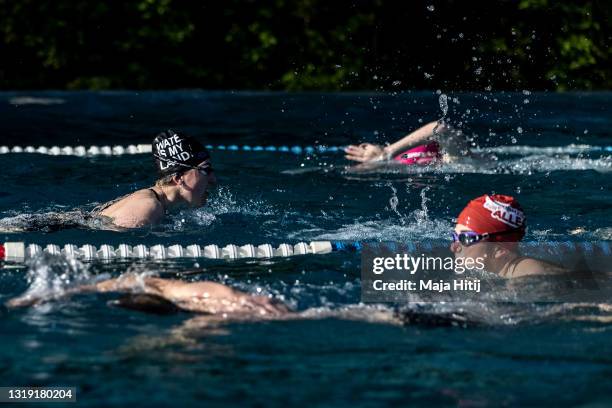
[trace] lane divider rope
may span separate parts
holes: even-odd
[[[43,146],[36,147],[30,146],[23,147],[19,146],[7,147],[9,146],[0,146],[0,154],[21,153],[34,153],[58,156],[80,156],[78,157],[105,155],[108,156],[113,156],[133,154],[140,154],[151,153],[151,145],[147,144],[138,144],[140,145],[118,146],[91,146],[88,148],[84,146],[66,146],[62,147],[56,146],[49,147]]]
[[[303,242],[293,245],[281,244],[276,248],[269,244],[264,244],[256,246],[250,244],[239,246],[231,244],[221,247],[214,245],[201,246],[196,244],[184,246],[178,245],[165,246],[161,245],[146,246],[141,244],[133,246],[126,244],[119,244],[116,248],[110,245],[101,245],[97,247],[89,244],[79,246],[72,244],[67,244],[62,247],[54,244],[48,244],[44,248],[36,244],[26,244],[22,242],[6,242],[0,246],[0,259],[12,262],[22,262],[32,258],[43,252],[74,258],[89,260],[101,259],[106,260],[129,258],[153,259],[192,258],[227,259],[288,257],[294,255],[317,254],[324,254],[342,249],[336,248],[328,241],[315,241],[308,244]]]
[[[370,242],[313,241],[309,243],[301,242],[294,245],[284,243],[274,247],[270,244],[254,245],[250,244],[239,246],[231,244],[223,247],[216,245],[202,245],[194,244],[185,246],[177,245],[152,245],[154,246],[120,244],[116,247],[104,244],[99,246],[87,244],[81,246],[66,244],[62,247],[55,244],[49,244],[43,247],[37,244],[26,244],[22,242],[6,242],[0,245],[0,260],[12,262],[24,262],[44,252],[59,255],[86,260],[141,259],[166,259],[187,258],[232,259],[287,257],[298,255],[317,254],[328,254],[334,252],[360,252],[366,244],[371,249],[394,253],[406,253],[419,254],[441,249],[448,249],[448,242],[412,242],[404,243]],[[600,256],[612,257],[612,241],[588,242],[579,242],[562,241],[558,242],[522,242],[520,248],[526,254],[535,252],[547,254],[553,259],[557,259],[565,254],[572,253],[580,253],[588,257]]]
[[[0,146],[0,154],[20,153],[43,154],[57,156],[76,156],[80,157],[103,156],[115,156],[151,153],[151,145],[146,144],[123,146],[119,145],[111,146],[65,146],[61,147],[57,146],[48,147],[44,146],[35,147],[31,146]],[[227,145],[205,145],[209,150],[259,152],[275,152],[299,154],[328,153],[340,153],[344,151],[344,146],[287,146],[237,145],[233,144]],[[489,148],[475,148],[476,152],[504,152],[504,148],[510,153],[524,151],[544,151],[552,153],[571,153],[592,151],[597,152],[612,152],[612,146],[586,146],[576,145],[552,147],[514,146],[500,146]]]
[[[50,147],[42,146],[37,147],[31,146],[21,147],[23,146],[0,146],[0,154],[21,153],[42,154],[58,156],[77,156],[81,157],[98,156],[115,156],[152,153],[151,145],[145,144],[123,146],[119,145],[111,146],[92,146],[88,147],[82,146],[54,146]],[[275,152],[301,154],[324,153],[335,153],[342,152],[345,147],[339,146],[265,146],[257,145],[253,146],[247,145],[233,145],[205,145],[209,150],[230,151],[267,152]]]

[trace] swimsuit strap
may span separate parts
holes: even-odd
[[[148,190],[149,190],[153,193],[160,204],[161,205],[164,212],[164,213],[168,212],[166,210],[166,208],[160,196],[153,188],[149,188]]]
[[[160,203],[163,207],[163,205],[162,201],[158,193],[152,188],[148,188],[148,190],[149,190],[154,194],[156,198]]]

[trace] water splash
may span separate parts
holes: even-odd
[[[87,228],[90,226],[87,214],[79,211],[70,211],[68,212],[50,212],[34,214],[26,213],[0,219],[0,231],[7,232],[39,231],[46,232],[51,232],[68,228]]]
[[[559,156],[552,158],[550,156],[538,155],[533,155],[514,160],[500,161],[493,170],[495,174],[504,174],[527,175],[538,173],[544,173],[552,171],[580,171],[593,170],[602,173],[608,173],[612,171],[612,156],[604,157],[600,159],[578,158],[567,156]]]
[[[430,222],[428,215],[427,201],[430,201],[426,196],[427,191],[429,191],[430,187],[426,187],[421,190],[420,194],[421,200],[421,208],[414,211],[412,214],[413,217],[417,223],[426,224]]]
[[[442,112],[442,118],[440,118],[440,121],[443,121],[446,117],[448,113],[448,97],[447,95],[442,93],[439,97],[439,105]]]
[[[211,199],[208,205],[204,209],[209,213],[215,215],[233,213],[240,213],[246,215],[251,215],[255,216],[262,215],[273,215],[276,213],[273,207],[262,199],[251,199],[245,198],[237,199],[232,191],[226,187],[220,187],[217,191],[216,195]]]
[[[399,200],[397,193],[397,189],[390,183],[388,183],[388,185],[392,191],[392,195],[390,199],[389,200],[389,209],[396,214],[399,218],[403,226],[404,222],[404,216],[403,214],[399,212],[398,208]]]
[[[192,226],[199,227],[206,227],[214,224],[217,220],[219,215],[228,214],[238,214],[250,216],[269,216],[277,213],[272,206],[266,202],[260,199],[236,198],[235,194],[227,187],[220,187],[213,196],[212,195],[205,207],[195,209],[186,209],[170,216],[169,221],[164,224],[165,227],[170,227],[174,231],[184,231]]]
[[[582,171],[591,170],[603,173],[612,172],[612,156],[605,156],[597,158],[572,157],[568,155],[558,155],[552,156],[544,154],[534,154],[517,158],[508,158],[498,157],[494,160],[486,160],[475,158],[462,158],[454,162],[423,166],[408,166],[397,163],[383,163],[356,171],[349,170],[348,174],[355,178],[377,174],[419,175],[430,174],[483,174],[528,175],[553,171]]]
[[[217,220],[216,216],[202,209],[195,210],[184,210],[176,214],[170,216],[162,226],[163,227],[168,227],[172,229],[172,231],[185,231],[187,227],[193,226],[200,227],[206,227],[212,225]]]
[[[577,154],[595,152],[602,152],[602,147],[598,146],[579,144],[572,144],[564,146],[535,146],[521,145],[501,146],[482,148],[477,148],[471,149],[476,152],[502,154],[521,155],[544,155],[573,154]]]
[[[79,285],[90,283],[93,279],[93,275],[89,272],[89,267],[76,259],[75,259],[43,252],[28,261],[28,270],[26,274],[28,289],[20,297],[25,300],[32,299],[52,299],[62,297],[69,289]]]
[[[53,232],[68,229],[82,229],[101,230],[122,231],[123,229],[112,224],[108,218],[102,217],[92,216],[88,211],[80,209],[66,211],[62,208],[57,206],[44,209],[49,212],[33,213],[26,213],[14,215],[0,219],[0,231],[5,232],[25,232],[30,231]]]
[[[430,188],[426,187],[420,191],[421,201],[421,206],[405,216],[398,212],[400,219],[372,220],[357,220],[352,224],[344,225],[335,231],[323,231],[317,228],[306,231],[300,231],[292,235],[301,239],[325,240],[390,241],[396,241],[403,242],[411,240],[436,239],[446,239],[448,232],[452,227],[452,223],[444,219],[430,219],[427,204],[430,199],[425,195]]]

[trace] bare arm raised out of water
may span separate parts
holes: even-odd
[[[384,146],[367,143],[363,143],[358,145],[350,145],[345,150],[347,159],[359,162],[364,162],[390,160],[394,156],[410,148],[436,140],[443,139],[442,135],[450,129],[446,125],[436,122],[431,122],[410,133],[394,143]]]
[[[445,162],[453,161],[459,158],[468,156],[473,157],[472,153],[465,137],[461,131],[443,123],[439,122],[430,122],[405,136],[396,142],[386,146],[382,146],[369,143],[348,146],[345,150],[347,159],[362,163],[371,163],[381,161],[387,161],[400,154],[416,147],[437,142]]]

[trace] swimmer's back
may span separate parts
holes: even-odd
[[[128,228],[139,227],[157,222],[163,217],[164,213],[163,205],[154,190],[150,189],[142,189],[122,198],[103,209],[97,214],[110,218],[115,225]]]

